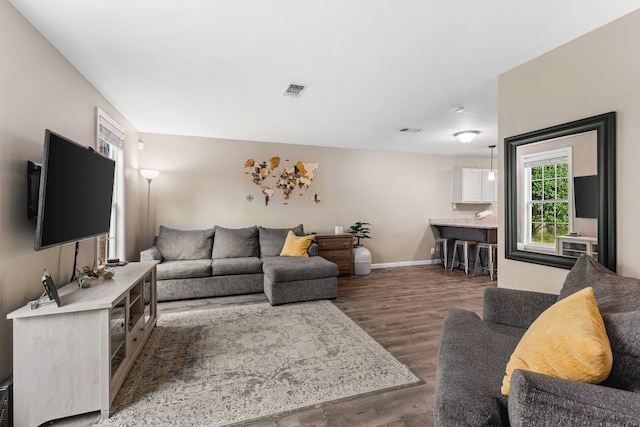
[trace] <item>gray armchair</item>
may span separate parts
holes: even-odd
[[[603,267],[592,258],[583,255],[569,273],[559,296],[534,292],[500,288],[486,288],[484,298],[483,319],[468,311],[453,308],[448,312],[443,325],[436,371],[434,426],[640,426],[640,280],[618,276]],[[523,334],[539,315],[558,300],[588,286],[594,288],[598,306],[604,320],[614,358],[612,373],[602,384],[589,384],[566,380],[524,370],[516,370],[512,377],[509,397],[501,395],[500,388],[508,360]]]

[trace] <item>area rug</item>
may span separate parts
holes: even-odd
[[[138,426],[184,425],[202,426],[241,425],[335,402],[424,383],[410,369],[397,360],[328,300],[271,307],[269,303],[161,315],[153,332],[113,403],[111,418],[97,421],[99,425]]]

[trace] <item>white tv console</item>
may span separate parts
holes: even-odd
[[[111,404],[133,364],[155,326],[157,315],[156,262],[142,262],[114,268],[114,278],[107,280],[95,279],[90,288],[80,289],[75,282],[58,289],[61,306],[52,301],[32,310],[28,305],[11,313],[7,317],[13,321],[14,426],[36,426],[51,420],[100,410],[104,418],[108,417]]]

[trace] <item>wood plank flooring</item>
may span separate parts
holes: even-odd
[[[302,426],[331,427],[342,426],[361,427],[433,426],[432,416],[436,358],[442,321],[449,307],[464,308],[481,314],[483,288],[497,284],[488,280],[488,276],[466,276],[463,271],[445,271],[440,265],[374,269],[370,275],[339,278],[338,297],[333,303],[398,359],[409,367],[425,381],[423,385],[361,398],[308,410],[282,417],[251,424],[252,427],[291,427]],[[263,293],[241,296],[173,302],[159,304],[159,313],[175,312],[234,305],[250,304],[267,301]],[[73,423],[54,423],[58,425],[88,425],[78,419]]]

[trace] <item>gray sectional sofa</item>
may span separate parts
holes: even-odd
[[[307,251],[308,257],[280,257],[289,229],[299,236],[305,235],[301,224],[290,229],[282,228],[267,228],[255,226],[237,229],[226,228],[218,226],[204,230],[179,230],[161,226],[154,246],[139,253],[141,261],[160,260],[157,269],[157,283],[158,301],[163,301],[223,296],[264,292],[272,305],[311,300],[336,298],[338,269],[337,265],[318,256],[317,244],[313,243]]]
[[[449,309],[443,325],[437,364],[434,403],[434,423],[436,427],[449,426],[640,426],[640,280],[620,276],[608,270],[590,257],[582,255],[568,275],[559,296],[547,294],[501,288],[486,288],[484,298],[483,320],[473,312],[457,309]],[[590,384],[562,379],[524,370],[515,370],[510,383],[511,389],[508,397],[501,394],[501,385],[510,356],[527,329],[540,314],[556,302],[586,287],[594,288],[597,305],[603,319],[613,355],[613,367],[607,379],[602,384]]]

